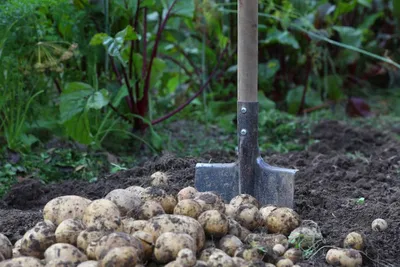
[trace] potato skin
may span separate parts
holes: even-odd
[[[119,209],[121,216],[125,216],[128,211],[136,208],[141,206],[142,202],[141,198],[130,191],[123,189],[115,189],[108,193],[104,198],[113,202]]]
[[[250,231],[241,225],[235,220],[231,218],[228,217],[229,226],[228,233],[229,234],[236,236],[243,242],[250,233]]]
[[[88,260],[90,261],[87,261],[83,262],[76,266],[79,267],[98,267],[99,265],[98,261]]]
[[[13,247],[11,242],[10,241],[4,234],[0,233],[0,253],[4,258],[5,259],[11,259],[13,255]]]
[[[60,223],[56,229],[55,234],[57,243],[68,243],[72,245],[76,246],[77,243],[77,239],[80,233],[81,232],[86,228],[85,226],[80,219],[67,219]]]
[[[146,200],[143,205],[139,206],[134,209],[130,210],[127,214],[127,216],[132,218],[136,220],[147,220],[153,217],[163,214],[165,214],[165,212],[162,206],[159,202],[152,200]]]
[[[357,267],[361,267],[362,265],[362,257],[359,251],[352,249],[331,249],[327,252],[326,257],[326,262],[335,266]]]
[[[194,266],[196,263],[196,255],[194,251],[186,248],[181,250],[178,253],[176,260],[177,263],[181,265],[178,266],[189,267]]]
[[[109,200],[103,199],[98,199],[90,203],[84,211],[83,218],[83,223],[89,228],[95,228],[98,230],[114,230],[118,229],[121,225],[121,218],[119,209],[115,203]]]
[[[242,246],[243,246],[243,244],[241,240],[237,237],[233,235],[225,235],[225,236],[221,238],[219,242],[218,247],[220,249],[230,256],[233,257],[236,250]]]
[[[191,217],[197,219],[198,217],[202,212],[202,208],[200,204],[199,203],[192,199],[184,199],[180,201],[179,201],[175,207],[173,213],[177,215],[182,215]]]
[[[196,195],[198,192],[196,188],[188,186],[190,187],[186,187],[180,190],[177,195],[178,203],[183,200],[186,199],[193,199]]]
[[[144,253],[144,249],[140,241],[134,237],[128,234],[120,232],[115,232],[102,237],[98,240],[95,249],[96,260],[102,260],[110,249],[117,247],[131,247],[135,248],[138,252],[137,257],[139,257],[139,261],[141,261],[143,257]]]
[[[67,219],[82,219],[84,212],[86,208],[91,202],[89,199],[82,197],[74,195],[69,195],[65,196],[61,196],[53,199],[48,202],[45,206],[43,210],[43,214],[44,220],[50,220],[53,224],[58,225],[63,221]]]
[[[364,247],[364,242],[363,238],[361,234],[356,232],[350,232],[345,238],[343,243],[343,247],[346,248],[350,248],[358,250],[362,250]]]
[[[126,246],[122,247],[115,247],[109,250],[105,255],[99,262],[99,267],[106,267],[110,266],[117,267],[128,267],[136,265],[137,263],[141,261],[140,255],[138,254],[142,253],[136,248],[131,246]]]
[[[225,214],[221,213],[217,210],[208,210],[204,212],[198,217],[198,220],[205,232],[208,236],[220,237],[224,236],[228,233],[229,227],[229,222]]]
[[[239,206],[246,204],[250,204],[255,206],[255,207],[259,208],[259,204],[258,200],[254,197],[248,194],[240,194],[231,199],[231,200],[229,204],[233,206],[235,208],[239,208]]]
[[[179,215],[175,215],[166,214],[151,218],[147,223],[143,230],[145,232],[150,233],[156,241],[160,235],[166,232],[180,233],[184,233],[188,234],[196,241],[197,249],[200,250],[203,248],[205,241],[205,233],[202,227],[198,221],[190,217]]]
[[[257,207],[255,205],[249,204],[244,204],[239,206],[236,210],[235,220],[241,224],[241,225],[250,230],[254,230],[262,225],[262,219]]]
[[[164,212],[168,214],[172,214],[174,208],[177,203],[176,199],[167,194],[163,189],[156,187],[147,187],[141,194],[142,201],[145,201],[152,200],[160,203],[163,208]]]
[[[133,234],[135,231],[139,231],[143,230],[147,223],[147,221],[145,220],[136,220],[132,218],[126,218],[122,220],[122,231],[129,234]]]
[[[56,243],[51,246],[44,251],[44,255],[46,262],[47,263],[48,263],[52,261],[59,260],[66,262],[67,262],[73,265],[77,265],[80,263],[88,260],[86,255],[83,253],[76,247],[70,244],[66,243]]]
[[[213,192],[198,192],[195,196],[194,200],[200,204],[203,212],[209,210],[217,210],[222,213],[225,213],[225,204],[221,196]]]
[[[91,242],[95,241],[95,242],[99,240],[103,236],[108,234],[108,232],[103,231],[99,231],[95,229],[88,228],[88,229],[81,231],[77,238],[77,247],[83,251],[86,251],[87,248]]]
[[[266,224],[269,232],[272,233],[279,233],[288,236],[291,232],[293,230],[299,226],[301,221],[299,215],[293,210],[289,208],[284,207],[280,207],[272,211],[268,217],[267,216],[267,220]]]
[[[55,225],[51,221],[45,220],[47,221],[42,221],[37,223],[34,227],[26,232],[23,237],[21,244],[20,253],[25,256],[30,256],[38,258],[42,258],[45,250],[56,242],[55,233]]]
[[[372,230],[376,232],[381,231],[385,231],[387,229],[388,225],[386,221],[384,219],[378,218],[379,219],[375,219],[372,223],[371,226]]]
[[[165,232],[158,237],[155,243],[154,252],[154,256],[157,262],[162,263],[167,263],[176,259],[178,254],[180,250],[185,249],[189,249],[193,251],[197,251],[196,242],[191,236],[185,233],[179,233]]]
[[[0,267],[42,267],[44,266],[39,259],[35,258],[36,257],[21,256],[21,257],[10,259],[3,261],[0,262]]]

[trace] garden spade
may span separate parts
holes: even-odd
[[[195,173],[195,186],[200,192],[213,191],[219,193],[227,203],[235,196],[239,194],[249,194],[257,198],[261,205],[271,204],[293,208],[294,194],[294,175],[297,170],[275,167],[266,163],[260,155],[258,144],[258,99],[257,95],[258,73],[258,0],[238,0],[238,87],[237,110],[238,160],[232,163],[197,163]]]

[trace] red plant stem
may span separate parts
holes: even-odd
[[[133,104],[135,103],[134,98],[132,91],[132,88],[129,81],[129,78],[126,71],[124,67],[122,65],[122,71],[124,78],[125,83],[128,91],[129,101],[129,105],[131,113],[136,113],[136,106]]]
[[[301,114],[304,108],[305,104],[306,95],[308,88],[309,82],[309,78],[311,71],[312,66],[311,61],[311,59],[308,55],[307,60],[307,70],[305,81],[304,88],[301,101],[300,104],[299,109],[297,113],[299,115]]]
[[[117,108],[110,103],[107,105],[118,115],[123,119],[128,122],[131,123],[132,123],[134,122],[127,117],[119,112]]]
[[[142,73],[142,77],[143,79],[146,71],[147,65],[147,8],[144,8],[144,12],[143,27],[143,58]]]
[[[135,41],[133,39],[131,42],[130,52],[129,63],[129,76],[132,80],[133,76],[133,54],[135,45]],[[137,4],[137,8],[135,16],[135,20],[133,24],[132,21],[132,19],[130,19],[130,23],[134,30],[137,30],[137,28],[139,16],[140,5],[141,1],[139,0],[138,0]],[[146,35],[146,32],[145,33]]]

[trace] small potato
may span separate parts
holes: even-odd
[[[157,171],[150,176],[152,180],[151,183],[152,186],[156,186],[167,185],[169,181],[169,177],[166,173],[159,171]]]
[[[189,187],[191,186],[187,187],[186,187],[180,190],[177,195],[178,202],[179,202],[185,199],[193,199],[198,192],[194,187]]]
[[[153,217],[163,214],[165,214],[165,212],[162,206],[159,202],[152,200],[146,200],[143,205],[139,206],[132,210],[128,212],[127,216],[135,219],[136,220],[147,220]]]
[[[177,233],[167,232],[162,234],[157,238],[154,249],[154,257],[158,263],[167,263],[171,261],[175,260],[180,250],[185,249],[189,249],[193,251],[193,252],[197,251],[196,245],[196,241],[189,235],[184,233]]]
[[[164,210],[166,214],[172,214],[175,206],[177,203],[176,199],[172,196],[168,195],[163,189],[156,187],[147,187],[142,193],[141,195],[142,201],[146,202],[147,201],[152,200],[157,202],[160,203]]]
[[[164,214],[150,219],[143,230],[145,232],[150,233],[156,241],[160,235],[166,232],[180,233],[184,233],[188,234],[196,241],[197,249],[200,250],[203,248],[205,241],[205,234],[204,230],[201,225],[198,221],[190,217],[180,215],[176,215]]]
[[[249,245],[245,245],[240,247],[235,251],[234,256],[234,257],[238,257],[242,258],[247,261],[260,260],[262,260],[264,257],[264,252],[257,248]]]
[[[335,266],[352,267],[361,267],[362,265],[362,257],[359,251],[352,249],[331,249],[327,252],[326,257],[326,262],[330,264]]]
[[[76,247],[70,244],[66,243],[56,243],[58,244],[54,244],[45,250],[44,255],[46,263],[48,263],[52,261],[62,261],[67,264],[74,266],[78,265],[78,264],[88,260],[86,255],[83,253]]]
[[[364,247],[364,242],[363,238],[361,234],[356,232],[350,232],[345,238],[343,243],[343,247],[346,248],[350,248],[358,250],[362,250]]]
[[[290,259],[281,259],[276,263],[276,267],[293,267],[294,264],[293,263]]]
[[[210,248],[203,249],[200,253],[199,260],[206,262],[208,262],[208,261],[210,257],[213,253],[227,254],[223,251],[214,247],[210,247]]]
[[[273,246],[273,251],[276,255],[281,256],[285,253],[286,249],[282,244],[277,244]]]
[[[236,250],[242,246],[243,246],[243,244],[241,240],[237,237],[233,235],[226,235],[220,239],[218,247],[220,249],[230,256],[233,257]]]
[[[275,210],[277,207],[273,205],[268,205],[261,207],[259,210],[264,225],[262,226],[266,226],[267,218],[273,210]]]
[[[30,256],[40,258],[42,258],[45,250],[56,242],[55,233],[56,228],[54,224],[50,221],[46,220],[47,221],[42,221],[37,223],[34,227],[26,232],[23,237],[21,244],[20,253],[25,256]]]
[[[247,261],[242,258],[238,257],[233,257],[232,259],[235,265],[235,266],[240,267],[248,267],[248,265],[249,265]]]
[[[239,224],[238,222],[233,219],[228,217],[229,226],[228,233],[228,234],[236,236],[243,242],[246,238],[251,232],[247,229]]]
[[[42,267],[44,266],[39,259],[38,259],[34,257],[21,256],[16,258],[5,260],[0,262],[0,267]]]
[[[222,266],[231,267],[235,267],[235,264],[232,258],[233,257],[231,257],[224,253],[220,253],[216,252],[216,253],[211,254],[207,263],[209,267],[218,267]]]
[[[67,219],[82,219],[84,212],[87,207],[92,201],[83,197],[72,195],[68,195],[66,196],[61,196],[53,199],[48,202],[45,206],[43,210],[43,216],[44,220],[50,220],[53,224],[58,225],[63,221]]]
[[[227,217],[222,213],[216,210],[208,210],[204,212],[198,217],[198,220],[207,235],[217,237],[221,237],[227,234],[229,227],[229,223]]]
[[[133,233],[132,236],[138,239],[141,243],[143,247],[144,251],[144,261],[146,261],[151,258],[153,251],[154,240],[152,235],[148,233],[141,231],[137,231]]]
[[[23,238],[20,239],[15,242],[14,247],[12,251],[13,254],[12,257],[13,258],[24,256],[20,253],[21,244],[23,240]]]
[[[130,246],[124,246],[120,247],[115,247],[109,250],[99,262],[99,267],[103,267],[114,266],[116,267],[133,266],[135,265],[142,260],[141,257],[141,251],[134,247]]]
[[[87,256],[89,260],[97,260],[96,255],[96,253],[97,241],[93,241],[89,243],[85,251]]]
[[[98,261],[88,260],[90,261],[86,261],[81,263],[76,267],[98,267],[99,265]]]
[[[241,224],[244,227],[250,230],[251,231],[261,226],[262,224],[262,219],[257,207],[251,204],[243,204],[238,207],[236,211],[235,220]]]
[[[104,198],[111,201],[116,204],[116,205],[119,209],[120,213],[121,216],[125,216],[127,212],[131,210],[141,206],[142,202],[141,198],[130,191],[123,189],[115,189],[108,193]]]
[[[302,260],[303,256],[303,254],[301,250],[297,248],[290,248],[284,253],[283,257],[287,259],[290,259],[294,264],[297,263]]]
[[[198,192],[195,197],[194,200],[200,204],[203,212],[209,210],[217,210],[221,213],[225,213],[225,204],[221,196],[216,193],[212,192]]]
[[[259,234],[251,233],[246,237],[245,242],[245,243],[249,244],[253,244],[256,246],[265,248],[269,250],[273,251],[273,247],[278,244],[282,245],[286,248],[288,248],[288,241],[287,237],[281,234]]]
[[[108,232],[103,231],[99,231],[95,229],[90,229],[90,228],[80,232],[77,238],[77,247],[83,251],[87,251],[86,250],[88,246],[91,242],[95,242],[108,233]]]
[[[143,258],[144,254],[144,249],[141,242],[136,238],[132,236],[125,233],[119,232],[115,232],[102,237],[97,242],[95,249],[96,260],[102,260],[108,252],[110,250],[117,247],[132,247],[136,249],[137,253],[137,257],[139,257],[139,262],[141,262]]]
[[[131,187],[127,187],[125,190],[129,191],[135,195],[136,196],[140,197],[143,191],[144,193],[145,189],[143,187],[139,186],[129,186]]]
[[[118,229],[121,225],[121,218],[119,209],[115,203],[109,200],[105,199],[98,199],[91,202],[85,210],[83,216],[83,223],[89,228],[95,228],[98,230],[114,230]]]
[[[139,231],[143,230],[147,223],[147,221],[145,220],[136,220],[132,218],[126,218],[122,220],[122,231],[126,233],[131,234],[135,232],[135,231]]]
[[[197,262],[196,260],[196,264],[192,267],[208,267],[207,262],[202,261],[198,260]]]
[[[196,263],[196,255],[194,251],[186,248],[179,251],[177,256],[176,261],[179,265],[179,266],[186,267],[190,267],[195,265]]]
[[[11,242],[10,241],[4,234],[0,233],[0,254],[5,258],[2,260],[7,259],[11,259],[13,255],[13,247]]]
[[[77,242],[77,239],[80,233],[86,228],[80,219],[67,219],[60,223],[56,229],[55,234],[57,243],[68,243],[72,245],[76,246]]]
[[[378,218],[373,221],[371,226],[373,231],[377,231],[375,232],[381,231],[385,231],[387,229],[388,225],[386,221],[384,219]]]
[[[311,220],[305,220],[301,222],[300,226],[294,229],[290,234],[288,238],[290,243],[300,245],[301,248],[306,249],[307,249],[316,245],[315,244],[322,240],[323,238],[321,231],[317,223]]]
[[[239,208],[239,206],[246,204],[250,204],[255,206],[255,207],[259,208],[259,203],[257,199],[252,196],[248,194],[240,194],[231,199],[230,203],[229,204],[233,206],[235,208]]]
[[[270,233],[279,233],[288,236],[291,232],[293,230],[299,226],[301,221],[299,215],[293,210],[289,208],[284,207],[280,207],[272,211],[268,217],[267,216],[267,221],[266,225]]]
[[[236,209],[236,208],[229,204],[225,204],[225,215],[229,217],[233,218],[235,217]]]
[[[194,200],[192,199],[186,199],[179,201],[175,207],[173,213],[177,215],[182,215],[191,217],[197,219],[198,217],[202,212],[202,208],[200,204]]]

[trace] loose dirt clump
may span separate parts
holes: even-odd
[[[389,135],[369,128],[356,128],[337,121],[325,121],[318,124],[311,132],[311,138],[318,140],[304,151],[269,155],[265,158],[268,163],[278,166],[294,168],[299,170],[296,176],[295,201],[295,209],[303,219],[314,220],[320,226],[324,239],[322,246],[343,246],[344,236],[353,231],[357,231],[366,237],[364,266],[388,266],[400,263],[400,244],[398,240],[400,233],[400,143]],[[117,188],[125,188],[133,185],[150,186],[151,180],[150,175],[157,171],[168,172],[170,179],[169,185],[162,187],[166,192],[176,194],[182,187],[193,186],[195,162],[228,162],[236,160],[234,153],[210,152],[200,159],[192,158],[177,158],[167,153],[155,158],[138,167],[107,176],[94,183],[79,181],[67,181],[58,184],[44,185],[34,180],[28,180],[14,186],[8,195],[0,203],[0,229],[6,229],[5,233],[14,243],[29,228],[40,219],[40,209],[51,199],[58,196],[75,194],[92,199],[104,197],[110,191]],[[327,248],[323,248],[313,257],[300,266],[328,266],[324,258]],[[389,224],[388,230],[381,232],[373,232],[370,224],[377,218],[384,218]]]

